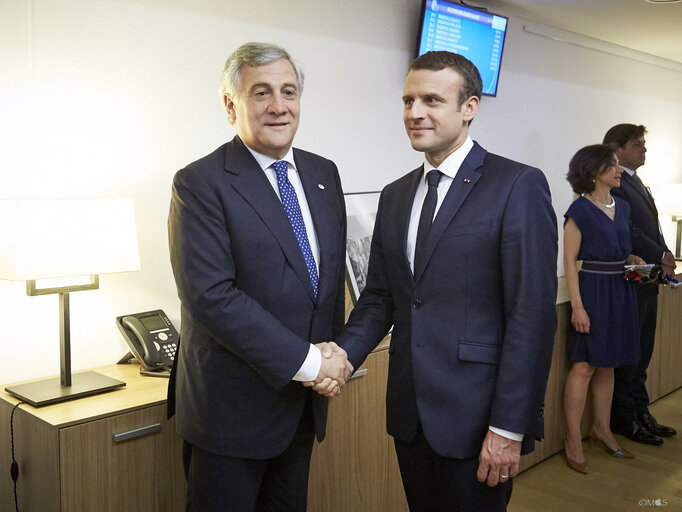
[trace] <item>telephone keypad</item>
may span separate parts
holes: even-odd
[[[163,350],[170,359],[173,362],[174,358],[177,348],[177,344],[173,342],[162,345]]]

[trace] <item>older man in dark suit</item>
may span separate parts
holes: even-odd
[[[662,438],[676,435],[675,429],[659,424],[648,410],[649,399],[646,387],[647,370],[653,351],[656,327],[658,290],[657,284],[639,284],[637,289],[640,330],[640,360],[636,365],[616,368],[611,418],[612,431],[637,442],[653,445],[663,444]],[[620,124],[609,129],[605,135],[603,142],[615,146],[620,165],[624,171],[621,178],[621,186],[612,190],[612,194],[627,201],[631,210],[633,252],[649,263],[659,264],[665,275],[673,275],[675,268],[674,256],[667,247],[660,228],[657,209],[653,198],[636,173],[637,169],[645,163],[646,153],[645,129],[644,125]]]
[[[520,453],[532,450],[535,439],[543,436],[542,406],[551,360],[556,321],[556,295],[557,227],[547,182],[540,170],[489,153],[469,138],[468,127],[477,112],[482,89],[479,71],[464,57],[447,52],[430,52],[413,61],[404,86],[404,123],[413,148],[425,154],[424,164],[382,190],[372,241],[367,283],[338,343],[346,349],[350,361],[358,366],[394,323],[391,341],[387,398],[387,431],[393,436],[408,503],[413,512],[452,511],[504,511],[511,493],[511,479],[518,473]]]
[[[327,399],[303,386],[302,382],[329,377],[333,392],[348,379],[352,370],[343,351],[323,347],[329,357],[322,357],[317,344],[331,340],[342,328],[344,313],[345,208],[338,170],[332,161],[291,146],[298,127],[303,76],[286,51],[272,44],[248,43],[233,53],[224,67],[221,95],[228,117],[238,134],[233,140],[178,172],[174,178],[169,220],[171,260],[182,308],[181,342],[178,356],[176,394],[177,428],[185,443],[185,467],[188,480],[188,511],[305,510],[310,456],[315,432],[321,441],[325,431]]]

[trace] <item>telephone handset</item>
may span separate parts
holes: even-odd
[[[170,370],[174,360],[180,336],[162,309],[116,317],[116,324],[123,335],[133,354],[143,368],[149,371]]]

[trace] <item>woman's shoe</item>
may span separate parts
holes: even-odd
[[[587,462],[588,461],[580,462],[570,458],[565,453],[566,462],[569,468],[573,470],[582,474],[587,474],[589,470]]]
[[[566,447],[566,439],[564,439],[564,446],[565,450],[564,453],[567,466],[571,469],[582,474],[587,474],[589,470],[587,461],[580,462],[576,460],[569,458],[568,453]]]
[[[614,457],[624,459],[635,459],[634,454],[622,448],[614,449],[609,448],[604,441],[600,439],[595,430],[591,428],[588,433],[588,442],[591,448],[594,443],[600,443],[605,449],[608,454]]]

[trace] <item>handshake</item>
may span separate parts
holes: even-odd
[[[346,352],[333,341],[315,344],[322,353],[321,366],[317,377],[315,381],[304,382],[304,386],[311,387],[320,394],[324,396],[332,397],[340,394],[341,389],[350,378],[354,370],[354,368],[348,360]]]

